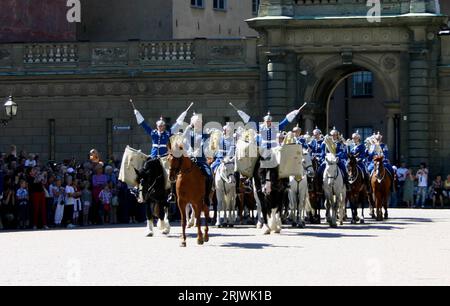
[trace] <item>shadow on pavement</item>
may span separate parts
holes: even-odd
[[[240,243],[228,242],[230,243],[225,243],[219,246],[219,247],[232,248],[251,249],[255,249],[274,248],[303,248],[299,246],[283,246],[270,244],[264,243]]]
[[[291,233],[293,232],[288,233],[284,232],[283,235],[292,236],[304,236],[322,238],[370,238],[379,237],[376,235],[360,235],[344,234],[340,233],[320,232],[299,232]]]

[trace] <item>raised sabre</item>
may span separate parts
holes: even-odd
[[[133,102],[133,99],[131,99],[129,100],[133,108],[133,109],[137,109],[136,108]]]

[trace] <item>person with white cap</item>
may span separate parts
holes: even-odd
[[[354,155],[356,158],[358,165],[364,176],[365,181],[368,186],[366,187],[369,187],[369,176],[367,170],[366,163],[366,159],[367,157],[365,145],[361,142],[361,136],[357,130],[356,132],[352,134],[352,145],[351,145],[349,150],[350,154]]]
[[[183,135],[184,137],[184,147],[188,155],[196,164],[200,169],[203,174],[206,178],[205,182],[206,186],[205,201],[209,207],[210,200],[209,199],[210,192],[212,188],[213,179],[212,170],[210,166],[208,165],[206,157],[203,150],[205,146],[210,135],[203,133],[203,125],[202,114],[197,114],[194,112],[192,118],[191,116],[190,125],[186,129]]]
[[[233,125],[231,123],[227,123],[223,128],[222,136],[219,142],[220,147],[216,153],[214,161],[211,165],[214,174],[217,169],[225,157],[230,157],[230,158],[234,157],[235,151],[235,145]]]
[[[338,163],[337,164],[342,173],[343,177],[344,177],[344,181],[347,187],[347,190],[349,190],[349,186],[348,175],[346,168],[345,163],[347,159],[347,149],[345,144],[341,141],[339,132],[334,126],[329,135],[331,136],[334,143],[336,147],[336,151],[335,154],[338,159]],[[324,141],[321,146],[321,154],[322,154],[321,158],[323,162],[322,163],[318,170],[318,174],[320,178],[322,177],[326,167],[325,158],[327,153],[330,153]]]
[[[302,130],[297,123],[296,127],[293,128],[292,132],[293,132],[296,139],[296,143],[301,145],[303,148],[304,149],[308,149],[308,146],[306,138],[302,135]]]
[[[308,146],[311,152],[312,157],[318,160],[320,165],[323,162],[322,157],[322,152],[323,136],[321,130],[316,127],[313,131],[312,139]]]
[[[144,128],[144,129],[151,138],[152,140],[152,148],[150,154],[150,158],[157,158],[168,154],[168,143],[172,134],[176,133],[178,129],[182,126],[187,115],[187,111],[183,112],[177,119],[175,124],[171,128],[167,130],[166,127],[166,123],[161,115],[160,119],[156,123],[156,127],[157,128],[153,129],[146,123],[144,118],[140,112],[135,108],[133,104],[135,114],[138,125]]]
[[[395,173],[389,161],[389,151],[388,146],[384,143],[383,142],[383,137],[379,132],[373,136],[378,143],[379,144],[373,144],[372,144],[367,153],[369,162],[368,169],[369,173],[372,173],[374,169],[374,158],[382,154],[384,156],[383,163],[385,167],[388,171],[393,181]],[[378,145],[381,150],[381,151],[376,150],[376,145]]]

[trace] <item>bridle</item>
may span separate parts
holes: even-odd
[[[178,167],[172,167],[172,162],[170,162],[169,171],[169,173],[175,173],[176,176],[189,173],[194,169],[194,167],[193,162],[191,166],[191,167],[185,169],[181,168],[183,167],[183,157],[175,157],[174,155],[170,154],[169,153],[169,158],[173,160],[177,160],[178,162]]]

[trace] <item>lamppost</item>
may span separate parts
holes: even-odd
[[[18,107],[17,103],[14,102],[11,95],[7,98],[7,99],[4,105],[7,117],[6,119],[1,119],[0,122],[5,126],[17,115],[17,111]]]

